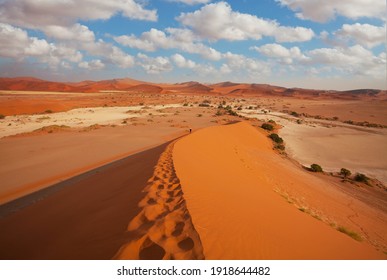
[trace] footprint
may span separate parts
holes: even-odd
[[[142,245],[142,247],[140,250],[139,255],[139,259],[142,260],[162,260],[166,252],[165,251],[162,247],[152,241],[148,238],[147,238]]]
[[[153,205],[157,203],[157,202],[154,198],[150,198],[149,200],[148,198],[147,204],[149,205]]]
[[[194,245],[194,241],[189,237],[186,238],[178,243],[178,247],[183,250],[185,251],[189,251],[189,250],[193,249]]]

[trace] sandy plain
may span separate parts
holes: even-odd
[[[386,124],[385,102],[366,101],[304,100],[288,98],[246,97],[221,96],[217,94],[177,94],[178,90],[170,94],[158,94],[110,92],[88,93],[43,93],[5,92],[0,95],[0,113],[6,115],[0,122],[1,139],[0,144],[0,176],[2,183],[0,190],[0,222],[7,227],[8,239],[18,228],[19,222],[24,219],[36,237],[44,235],[47,229],[31,222],[31,218],[53,208],[53,214],[63,211],[67,201],[72,206],[81,203],[82,199],[75,201],[69,198],[82,193],[85,201],[88,193],[94,192],[93,185],[84,180],[78,185],[70,179],[87,174],[93,182],[98,182],[100,197],[93,201],[93,205],[126,204],[124,199],[118,200],[116,191],[110,200],[103,200],[109,190],[109,174],[100,175],[105,166],[178,138],[172,145],[161,149],[141,168],[125,171],[133,178],[142,178],[136,186],[132,200],[127,200],[132,207],[114,234],[108,238],[118,241],[103,254],[96,253],[99,249],[90,249],[90,254],[70,254],[65,248],[54,255],[49,252],[51,247],[65,240],[64,235],[53,233],[52,240],[44,244],[46,254],[33,255],[34,246],[19,246],[32,240],[8,242],[4,252],[19,252],[14,254],[4,254],[1,258],[52,258],[57,259],[88,258],[173,259],[373,259],[386,258],[387,244],[387,198],[384,186],[387,170],[385,151],[386,135],[385,128],[371,128],[343,123],[350,115],[354,121],[365,121]],[[270,119],[276,120],[278,132],[285,141],[287,156],[273,149],[273,145],[259,125]],[[379,184],[368,185],[345,180],[336,174],[342,166],[380,180]],[[69,226],[93,218],[86,207],[75,221],[76,210],[71,211],[56,221]],[[332,174],[312,174],[300,165],[319,163]],[[89,239],[94,228],[90,226],[79,230],[84,235],[75,238],[78,245]],[[304,116],[296,118],[283,110],[293,111],[298,108],[298,112],[322,116],[324,119]],[[53,193],[28,197],[62,182],[63,186]],[[217,107],[228,105],[242,117],[230,115],[226,110]],[[11,203],[24,198],[28,201],[21,207]],[[108,236],[91,239],[91,247]],[[198,106],[205,100],[209,101],[209,107]],[[41,220],[54,222],[55,215]],[[124,180],[126,175],[123,171],[117,176]],[[363,241],[357,241],[350,237],[351,233]],[[14,246],[29,250],[16,250]]]

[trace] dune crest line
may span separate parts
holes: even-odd
[[[187,208],[180,182],[176,175],[172,157],[172,152],[175,141],[167,146],[166,150],[162,153],[154,170],[153,176],[148,180],[148,184],[143,191],[147,193],[144,198],[140,201],[138,205],[141,209],[140,213],[130,221],[128,228],[128,232],[136,237],[121,247],[113,259],[162,259],[166,260],[177,259],[204,259],[203,250],[199,235],[196,231],[192,222],[191,217]]]

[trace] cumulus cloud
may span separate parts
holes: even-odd
[[[50,25],[42,27],[42,29],[47,36],[61,40],[69,40],[67,41],[75,40],[83,42],[93,41],[95,40],[95,36],[93,31],[89,30],[90,29],[86,26],[77,23],[73,25],[68,27],[67,27],[56,25]]]
[[[282,63],[288,64],[292,64],[294,60],[304,61],[308,60],[306,56],[302,54],[301,50],[298,47],[286,48],[279,44],[268,44],[258,47],[253,47],[249,49],[255,50],[268,57],[275,58],[279,59]]]
[[[249,58],[245,56],[240,54],[235,54],[230,52],[226,52],[223,56],[226,61],[221,67],[221,71],[224,73],[229,73],[235,71],[235,72],[246,71],[250,76],[263,75],[268,75],[271,71],[269,65],[261,60]]]
[[[105,66],[103,62],[102,64],[102,61],[98,59],[95,60],[94,60],[87,62],[86,61],[82,62],[81,62],[77,65],[81,68],[92,70],[99,70],[104,68]]]
[[[171,56],[171,60],[180,68],[189,68],[191,69],[196,67],[196,63],[194,61],[187,59],[183,56],[179,54],[175,54]]]
[[[0,56],[7,57],[23,60],[27,57],[33,57],[42,62],[47,63],[52,67],[59,66],[64,59],[71,62],[79,62],[82,58],[82,54],[75,49],[61,44],[56,44],[50,43],[43,39],[39,39],[35,37],[29,37],[26,31],[8,24],[0,23]]]
[[[33,57],[44,63],[48,63],[52,67],[56,67],[59,65],[69,65],[63,62],[65,60],[74,63],[79,63],[78,66],[84,68],[88,65],[91,68],[101,67],[101,64],[95,61],[90,64],[85,64],[81,62],[83,57],[80,51],[78,51],[78,44],[73,45],[64,43],[51,43],[43,39],[39,39],[35,37],[29,37],[26,31],[8,24],[0,23],[0,56],[22,60],[28,57]],[[107,62],[118,66],[122,68],[129,68],[134,66],[135,64],[134,58],[124,52],[119,48],[101,40],[96,41],[98,42],[85,42],[82,44],[82,48],[87,50],[89,54],[102,57]]]
[[[76,1],[28,0],[4,0],[0,2],[0,21],[21,27],[34,28],[40,28],[48,26],[71,26],[80,19],[85,20],[91,20],[102,19],[106,20],[119,13],[128,18],[133,19],[155,21],[157,20],[157,14],[156,10],[148,10],[134,0],[82,0]]]
[[[265,36],[272,36],[279,42],[299,42],[311,40],[315,34],[310,28],[300,27],[295,27],[280,26],[276,21],[259,18],[253,15],[235,12],[227,2],[221,2],[209,4],[194,12],[190,13],[183,13],[177,17],[177,20],[194,31],[194,33],[205,39],[216,41],[222,39],[231,41],[253,39],[258,40]]]
[[[378,55],[373,54],[372,52],[359,45],[353,45],[355,46],[347,47],[323,48],[312,50],[305,54],[310,58],[308,64],[332,67],[337,71],[340,71],[351,75],[376,77],[385,79],[386,75],[386,63],[385,52],[383,52]]]
[[[160,30],[152,28],[151,30],[143,33],[138,37],[134,35],[125,35],[114,37],[116,42],[128,47],[140,49],[144,51],[155,51],[159,49],[179,49],[187,53],[198,54],[207,59],[213,60],[217,60],[221,59],[221,54],[216,50],[196,41],[195,35],[190,30],[186,30],[170,28],[167,29],[168,34]]]
[[[287,7],[296,12],[296,16],[301,19],[311,20],[318,22],[326,22],[334,18],[339,15],[352,19],[357,19],[363,17],[384,19],[386,16],[386,4],[385,0],[348,0],[344,1],[330,0],[275,0],[282,5]]]
[[[138,61],[138,65],[142,67],[148,74],[158,74],[171,71],[173,67],[168,58],[159,56],[157,57],[150,57],[144,54],[140,53],[137,55]]]
[[[204,4],[206,4],[212,1],[210,0],[168,0],[171,2],[178,2],[183,3],[189,5]]]
[[[366,24],[355,23],[351,25],[349,24],[344,24],[341,29],[334,33],[340,38],[344,40],[351,41],[364,46],[371,48],[381,44],[384,44],[386,39],[386,25],[382,26],[377,26]]]
[[[341,73],[347,75],[351,75],[376,78],[380,79],[386,77],[386,54],[383,52],[377,55],[360,45],[356,45],[349,47],[336,46],[332,48],[319,48],[303,52],[297,47],[287,48],[278,44],[268,44],[258,47],[250,48],[259,52],[265,56],[271,59],[272,67],[276,67],[278,62],[282,64],[286,64],[294,70],[297,71],[311,72],[314,74],[329,72]]]

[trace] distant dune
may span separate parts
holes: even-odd
[[[19,77],[17,78],[0,78],[0,90],[35,91],[81,92],[87,93],[105,91],[118,91],[139,92],[162,93],[183,93],[190,94],[194,93],[199,94],[203,93],[207,94],[222,95],[241,97],[259,97],[263,96],[272,97],[286,97],[324,99],[334,98],[341,99],[374,99],[383,100],[387,99],[387,95],[386,91],[375,89],[363,89],[344,91],[333,91],[295,88],[287,88],[264,84],[253,84],[226,82],[206,85],[193,81],[175,84],[156,84],[127,78],[97,81],[84,81],[73,83],[54,82],[38,79],[31,77]]]
[[[133,86],[126,89],[127,91],[134,92],[138,92],[155,93],[161,93],[163,90],[163,88],[159,86],[155,85],[147,84],[139,84],[134,86]]]

